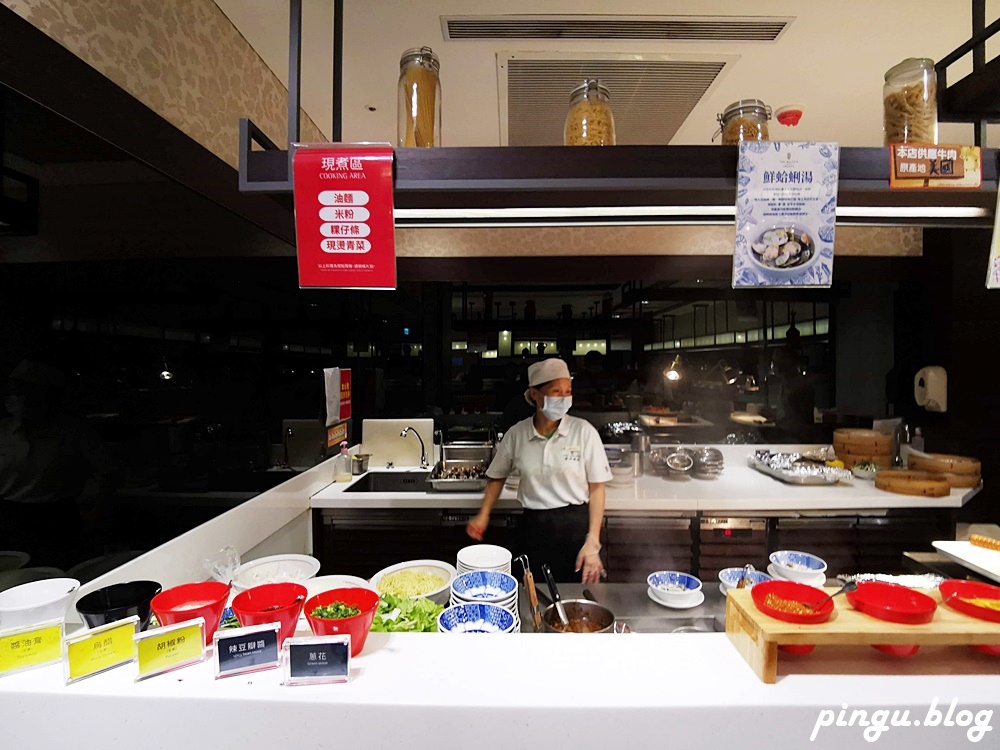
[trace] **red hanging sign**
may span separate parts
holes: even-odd
[[[393,198],[393,149],[387,145],[339,144],[303,145],[296,147],[293,165],[294,194],[299,280],[300,288],[396,288],[396,264],[394,242]]]

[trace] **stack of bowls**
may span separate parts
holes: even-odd
[[[496,571],[511,574],[512,553],[505,548],[496,545],[480,544],[466,547],[458,551],[456,569],[459,574],[475,571]]]
[[[518,582],[509,574],[497,571],[471,571],[457,576],[451,583],[450,605],[455,606],[468,603],[487,603],[499,606],[513,614],[515,621],[515,631],[520,631],[520,622],[518,610]]]
[[[737,587],[741,577],[744,575],[744,567],[730,567],[720,571],[718,575],[720,582],[720,591],[723,595],[727,595],[728,591]],[[751,568],[746,575],[747,579],[746,588],[750,588],[757,584],[772,580],[771,576]]]
[[[659,605],[677,609],[688,609],[698,606],[704,602],[705,597],[700,579],[692,575],[677,571],[658,571],[649,575],[647,579],[649,598]]]
[[[693,472],[695,477],[702,479],[716,479],[721,473],[724,467],[724,458],[722,452],[716,448],[706,447],[694,451],[692,456],[694,463]]]
[[[515,632],[517,625],[517,620],[511,612],[495,604],[485,603],[464,603],[447,608],[438,616],[438,631],[444,633],[486,633],[505,634]]]
[[[773,553],[769,556],[770,564],[767,569],[769,574],[776,580],[782,580],[791,581],[817,587],[823,587],[826,582],[826,577],[827,566],[826,562],[817,556],[810,553],[790,550],[781,550]]]

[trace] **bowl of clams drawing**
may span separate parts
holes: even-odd
[[[751,243],[750,255],[757,266],[765,270],[770,274],[780,276],[792,276],[800,274],[815,264],[819,257],[815,235],[810,231],[793,223],[784,223],[778,225],[774,225],[760,234],[755,242]]]

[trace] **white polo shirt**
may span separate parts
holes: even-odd
[[[491,479],[504,479],[516,469],[520,475],[517,499],[526,509],[543,510],[588,503],[589,499],[589,483],[603,483],[609,481],[612,476],[602,441],[596,429],[587,420],[567,415],[562,418],[555,434],[547,439],[536,430],[531,417],[515,424],[503,437],[487,473]]]

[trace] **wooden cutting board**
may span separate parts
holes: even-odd
[[[838,597],[833,615],[828,622],[814,625],[799,625],[778,620],[759,611],[753,602],[750,591],[731,589],[726,596],[726,632],[730,640],[763,682],[772,684],[777,680],[778,645],[854,646],[867,645],[924,645],[957,646],[1000,644],[1000,624],[974,618],[942,606],[940,594],[936,590],[922,591],[939,603],[932,622],[922,625],[908,625],[886,622],[854,610],[842,597]],[[980,653],[984,673],[996,673],[998,657]],[[912,660],[919,665],[919,652]],[[832,587],[825,590],[830,594],[838,589]],[[881,658],[873,649],[872,658]],[[808,655],[795,658],[808,659]]]

